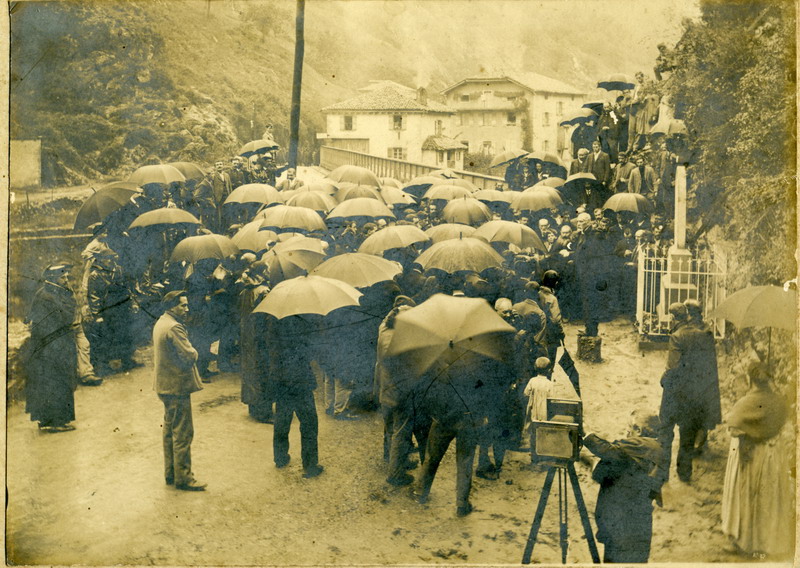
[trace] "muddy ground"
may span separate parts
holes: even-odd
[[[499,480],[475,479],[472,496],[475,513],[465,518],[455,517],[455,465],[452,447],[442,464],[427,506],[410,501],[406,489],[386,485],[381,446],[381,420],[374,413],[356,422],[339,422],[321,412],[319,442],[324,473],[317,479],[303,480],[299,457],[299,432],[295,423],[291,437],[293,461],[287,469],[275,470],[272,458],[272,426],[251,421],[239,399],[240,380],[237,374],[223,374],[193,397],[195,416],[194,468],[199,479],[208,483],[207,493],[184,493],[164,485],[160,430],[162,406],[152,389],[151,349],[137,352],[145,367],[109,377],[101,387],[81,387],[76,393],[76,431],[56,434],[41,434],[16,402],[8,410],[7,531],[8,559],[15,564],[252,564],[492,563],[519,563],[545,474],[527,469],[528,454],[511,452]],[[664,489],[664,507],[655,511],[652,562],[742,561],[721,551],[725,540],[720,531],[720,504],[728,440],[723,427],[711,435],[709,451],[697,463],[693,483],[680,483],[674,474]],[[638,350],[638,337],[630,323],[621,319],[601,326],[604,362],[596,365],[578,361],[588,426],[611,438],[623,435],[632,409],[642,407],[657,410],[666,351]],[[542,563],[559,563],[557,501],[551,499],[532,561]],[[569,562],[591,561],[571,494]],[[577,470],[591,514],[597,493],[587,463],[578,462]],[[567,325],[568,345],[574,354],[577,326]]]

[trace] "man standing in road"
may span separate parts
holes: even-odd
[[[196,365],[198,354],[191,344],[183,322],[189,310],[187,297],[184,291],[170,291],[163,299],[166,310],[156,323],[153,332],[155,380],[155,389],[165,408],[163,431],[163,440],[165,464],[165,480],[168,485],[174,484],[177,489],[187,491],[204,491],[207,486],[194,479],[191,467],[191,444],[193,437],[191,394],[202,389]]]

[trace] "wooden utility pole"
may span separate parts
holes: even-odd
[[[299,131],[300,123],[302,72],[303,68],[304,50],[304,14],[305,0],[297,0],[296,25],[296,33],[294,67],[290,124],[290,137],[288,161],[289,168],[296,168],[299,140]]]

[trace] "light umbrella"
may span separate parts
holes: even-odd
[[[595,120],[599,117],[598,113],[593,110],[594,109],[582,107],[566,114],[559,123],[560,126],[573,126]]]
[[[295,191],[300,192],[315,191],[325,193],[332,196],[335,194],[338,189],[338,184],[328,179],[318,179],[320,180],[315,180],[301,186]]]
[[[431,185],[441,182],[443,178],[438,176],[422,175],[423,176],[418,176],[412,179],[401,188],[406,192],[410,193],[416,197],[420,197]]]
[[[556,190],[549,187],[544,187],[535,189],[531,188],[520,193],[513,206],[517,211],[538,211],[555,207],[562,204],[563,200],[560,193]]]
[[[186,180],[185,176],[177,169],[173,166],[166,164],[158,164],[156,165],[149,165],[140,167],[129,176],[128,181],[135,183],[139,186],[143,186],[152,183],[167,185],[174,182],[182,182]]]
[[[471,196],[482,202],[487,203],[501,203],[510,204],[512,201],[513,192],[505,192],[494,189],[484,189],[476,192]]]
[[[320,239],[296,234],[289,238],[278,243],[273,247],[273,251],[278,252],[286,252],[294,250],[305,250],[314,252],[325,255],[328,246],[326,242]]]
[[[395,178],[391,177],[381,177],[379,179],[381,183],[381,187],[385,188],[385,187],[389,186],[390,187],[394,187],[398,189],[402,189],[403,185],[400,181]]]
[[[310,250],[279,250],[277,251],[273,248],[262,255],[261,262],[267,265],[270,282],[274,283],[304,275],[320,264],[323,260],[325,255],[322,253]]]
[[[131,202],[131,198],[142,191],[134,182],[115,182],[105,186],[94,193],[83,203],[76,216],[74,224],[74,231],[85,229],[91,225],[105,220],[107,216]]]
[[[431,186],[425,193],[422,199],[437,200],[442,200],[449,201],[454,199],[472,196],[472,192],[465,188],[450,184],[440,184]]]
[[[375,232],[366,238],[359,248],[357,252],[375,255],[380,255],[385,251],[391,249],[407,247],[417,243],[431,241],[430,237],[418,227],[414,225],[394,225],[386,227]]]
[[[613,74],[601,80],[597,83],[597,87],[610,91],[617,90],[627,90],[632,89],[636,86],[634,82],[629,76],[622,74]]]
[[[430,176],[437,176],[442,178],[453,179],[459,178],[458,174],[453,170],[449,168],[444,168],[446,169],[441,169],[435,170],[429,173]]]
[[[238,155],[249,157],[256,154],[265,153],[269,151],[277,150],[280,146],[271,138],[264,139],[254,140],[247,143],[239,149]]]
[[[479,188],[472,183],[467,180],[460,178],[451,179],[447,178],[441,178],[432,184],[433,186],[446,185],[452,185],[462,187],[468,190],[472,193],[476,192]]]
[[[566,180],[560,177],[549,177],[538,183],[551,187],[556,188],[563,186]]]
[[[355,198],[340,203],[332,210],[328,214],[327,219],[344,218],[342,219],[363,218],[375,219],[382,218],[394,219],[395,216],[388,207],[379,200],[368,198]]]
[[[425,232],[429,237],[433,243],[437,243],[448,240],[471,236],[477,228],[468,225],[456,223],[445,223],[428,228]]]
[[[223,204],[243,204],[247,203],[258,204],[278,204],[283,203],[283,197],[278,190],[269,184],[253,183],[242,185],[234,189],[225,200]]]
[[[460,223],[464,224],[477,225],[489,220],[492,218],[492,213],[486,205],[478,200],[471,197],[464,197],[466,198],[455,199],[449,202],[444,208],[442,212],[442,218],[449,223]]]
[[[302,231],[326,231],[327,227],[321,216],[315,211],[309,208],[284,205],[278,205],[264,210],[258,213],[255,219],[263,219],[262,227],[276,229]]]
[[[357,306],[362,293],[342,281],[318,276],[301,276],[278,283],[265,297],[254,310],[254,313],[267,313],[279,319],[294,315],[316,314],[324,316],[336,309],[348,306]]]
[[[270,245],[278,240],[278,235],[273,231],[260,229],[264,220],[256,220],[248,223],[241,227],[231,238],[234,244],[242,250],[252,251],[256,253],[266,250]]]
[[[457,361],[473,362],[469,354],[504,361],[509,359],[512,351],[512,340],[516,330],[499,316],[486,301],[478,298],[457,297],[441,294],[436,294],[420,305],[399,313],[395,320],[395,331],[387,352],[388,357],[402,357],[403,365],[418,377],[437,364],[449,367]]]
[[[371,170],[358,166],[348,165],[344,165],[335,169],[328,174],[327,178],[335,182],[347,182],[364,185],[369,185],[377,188],[381,186],[380,181],[376,175]]]
[[[635,193],[619,193],[610,197],[603,206],[604,209],[610,209],[617,212],[623,211],[627,211],[635,213],[649,213],[653,210],[650,202],[645,196]]]
[[[131,224],[129,228],[137,228],[161,225],[175,225],[188,224],[201,225],[201,222],[192,214],[184,210],[174,207],[166,207],[153,210],[139,215]]]
[[[448,273],[463,271],[469,271],[480,272],[488,268],[502,266],[503,258],[489,245],[484,240],[468,237],[466,238],[452,239],[434,244],[417,258],[415,262],[425,269],[435,268]]]
[[[203,235],[187,237],[177,243],[170,257],[170,262],[180,262],[185,261],[189,263],[194,263],[203,259],[221,259],[240,254],[240,249],[230,238],[216,234]]]
[[[396,187],[385,185],[380,190],[380,195],[383,201],[388,205],[412,205],[416,203],[416,199],[411,194],[407,193]]]
[[[383,202],[378,187],[347,182],[341,182],[335,196],[338,202],[342,202],[348,200],[358,198],[369,198],[378,200]]]
[[[490,243],[495,242],[503,242],[513,244],[521,248],[534,248],[545,254],[546,250],[540,238],[534,230],[520,223],[502,220],[493,220],[482,225],[472,234],[472,238],[478,238],[483,239]]]
[[[490,163],[489,168],[493,168],[502,166],[526,156],[529,152],[519,149],[514,149],[510,150],[507,150],[495,156]]]
[[[323,213],[327,213],[337,205],[337,200],[327,193],[315,191],[303,191],[297,193],[288,199],[287,205],[305,207]]]
[[[183,174],[187,181],[192,180],[200,181],[205,178],[205,173],[200,167],[193,163],[189,162],[184,162],[171,162],[167,164],[175,168]]]
[[[359,253],[345,253],[331,258],[325,261],[312,270],[310,274],[340,280],[358,288],[368,287],[380,282],[389,281],[402,272],[402,267],[399,263],[369,254]]]

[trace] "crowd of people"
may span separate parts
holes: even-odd
[[[401,264],[399,275],[365,288],[357,309],[340,309],[327,316],[279,319],[254,310],[282,278],[265,260],[275,243],[224,258],[204,258],[192,263],[169,261],[174,245],[189,235],[217,233],[233,236],[269,204],[224,204],[233,189],[249,182],[275,185],[281,169],[270,159],[218,161],[203,179],[171,184],[146,183],[143,192],[95,226],[93,238],[83,252],[83,274],[75,294],[69,284],[70,264],[58,261],[46,268],[28,318],[32,333],[27,348],[27,410],[44,432],[73,430],[75,385],[98,386],[107,375],[137,367],[136,348],[153,341],[156,390],[164,405],[165,481],[181,490],[200,491],[206,486],[193,477],[190,448],[193,435],[190,396],[222,371],[241,374],[241,398],[253,420],[273,424],[273,455],[277,469],[290,464],[289,433],[294,415],[300,422],[302,464],[305,478],[322,474],[317,443],[317,397],[333,420],[357,420],[378,409],[383,417],[387,483],[396,486],[410,485],[417,501],[427,500],[439,464],[452,440],[456,439],[457,515],[469,515],[474,456],[478,452],[477,476],[498,479],[507,451],[527,448],[528,424],[542,415],[541,385],[551,380],[563,342],[565,321],[583,321],[583,336],[598,336],[600,322],[633,313],[637,258],[670,246],[669,176],[645,162],[659,159],[643,145],[628,165],[624,150],[608,156],[608,137],[598,134],[588,145],[577,148],[571,173],[592,173],[596,180],[573,192],[565,191],[563,205],[531,211],[500,203],[490,205],[493,219],[517,222],[535,231],[544,246],[526,249],[504,242],[489,243],[502,255],[503,263],[480,272],[426,270],[415,261],[426,243],[388,250],[382,255]],[[674,321],[660,419],[652,413],[636,414],[629,438],[614,443],[587,432],[584,445],[602,460],[593,478],[602,486],[596,516],[607,562],[643,562],[649,557],[653,502],[660,502],[660,487],[668,478],[674,426],[679,426],[678,477],[689,483],[693,459],[703,450],[706,433],[721,422],[714,337],[702,321],[700,306],[690,301],[669,307]],[[411,380],[388,351],[398,316],[438,295],[484,299],[514,330],[514,355],[505,361],[486,360],[464,369],[454,386],[434,380]],[[328,219],[326,231],[273,228],[277,243],[306,238],[317,239],[326,258],[357,251],[369,236],[393,226],[412,225],[424,230],[446,223],[442,201],[423,199],[395,206],[393,217]],[[166,207],[195,212],[203,225],[128,228],[140,214]],[[638,192],[654,200],[655,214],[618,212],[602,207],[612,192]],[[276,186],[281,193],[302,191],[304,183],[291,168]],[[737,502],[730,501],[725,526],[733,525]],[[452,403],[454,395],[471,410],[465,413]],[[547,177],[540,161],[531,175]],[[753,372],[759,386],[766,384],[762,371]],[[640,522],[625,520],[632,509]],[[409,470],[420,467],[417,483]]]

